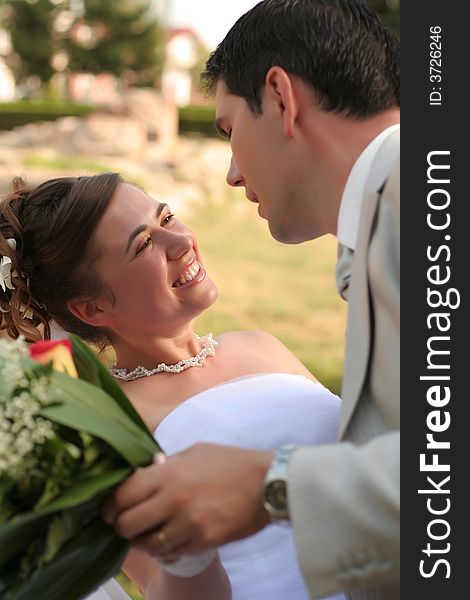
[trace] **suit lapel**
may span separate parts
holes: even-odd
[[[362,209],[362,216],[358,234],[358,244],[354,254],[348,298],[348,322],[346,332],[346,345],[345,362],[342,391],[343,407],[341,418],[339,434],[342,438],[356,405],[364,382],[369,360],[371,331],[371,320],[369,291],[367,275],[367,253],[370,237],[370,232],[376,211],[379,193],[366,192]]]
[[[381,169],[389,152],[399,148],[400,135],[399,131],[395,131],[384,142],[378,152],[373,164],[366,184],[356,245],[354,256],[348,293],[348,322],[346,332],[346,348],[342,392],[343,406],[339,430],[339,439],[343,437],[356,406],[363,388],[370,359],[372,327],[371,301],[367,268],[368,264],[368,251],[379,198],[383,190],[383,185],[380,192],[370,191],[373,187],[372,180],[376,169]]]

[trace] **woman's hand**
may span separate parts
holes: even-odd
[[[155,559],[146,554],[136,550],[131,550],[123,563],[123,570],[138,586],[146,600],[230,600],[232,596],[230,583],[226,572],[217,553],[214,559],[204,571],[192,577],[178,577],[166,572]]]
[[[145,596],[146,600],[231,600],[232,596],[230,582],[226,572],[221,562],[218,553],[207,568],[201,573],[192,577],[180,577],[167,573],[164,569],[160,569],[158,576],[153,577],[145,591]]]

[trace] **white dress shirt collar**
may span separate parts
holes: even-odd
[[[375,137],[362,152],[354,164],[346,183],[341,201],[338,219],[337,236],[339,242],[353,250],[356,246],[360,215],[366,184],[374,191],[378,191],[385,181],[389,173],[396,156],[393,152],[384,159],[380,169],[373,173],[369,173],[373,162],[383,142],[395,131],[399,128],[399,123],[387,128]]]

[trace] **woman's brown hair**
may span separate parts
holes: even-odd
[[[72,315],[67,308],[67,302],[73,299],[95,297],[101,290],[101,285],[92,268],[99,255],[99,248],[92,242],[93,234],[122,179],[118,173],[107,173],[99,175],[80,177],[66,177],[49,180],[35,187],[28,187],[21,178],[14,178],[11,193],[0,201],[0,257],[9,256],[12,262],[11,277],[12,289],[0,290],[0,328],[14,338],[23,335],[29,342],[50,338],[50,321],[55,321],[64,329],[102,347],[108,343],[106,332],[89,325]],[[7,241],[10,237],[16,241],[16,249],[12,248]]]

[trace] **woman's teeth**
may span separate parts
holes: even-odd
[[[193,280],[199,272],[201,267],[198,262],[194,262],[189,269],[182,274],[179,279],[174,282],[173,287],[179,287]]]

